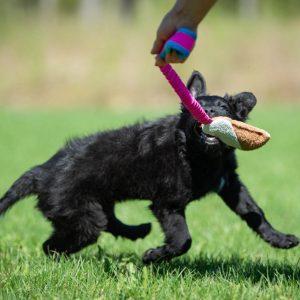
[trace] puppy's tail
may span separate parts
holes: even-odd
[[[40,168],[38,167],[34,167],[34,168],[30,170],[25,173],[18,179],[15,182],[11,187],[0,200],[0,215],[5,213],[8,209],[9,208],[18,201],[30,195],[37,193],[36,188],[36,183],[38,175],[40,172]]]

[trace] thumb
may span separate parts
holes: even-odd
[[[151,54],[159,54],[161,51],[165,42],[164,40],[158,37],[157,37],[155,41],[154,42],[153,46],[151,50]]]

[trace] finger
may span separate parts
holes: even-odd
[[[172,51],[172,52],[166,54],[165,61],[168,63],[178,63],[180,59],[178,57],[176,53],[173,53],[176,51]]]
[[[159,56],[161,55],[157,55],[155,58],[156,62],[155,60],[155,66],[162,67],[167,63]]]
[[[173,63],[176,63],[180,61],[180,57],[179,59],[177,52],[173,50],[173,51],[170,52],[170,57]]]
[[[166,53],[165,58],[165,62],[168,63],[172,63],[172,60],[171,53]]]
[[[184,63],[185,62],[187,58],[186,58],[179,60],[179,63]]]
[[[186,61],[187,57],[182,58],[181,59],[178,55],[177,51],[174,50],[170,52],[170,58],[169,58],[172,63],[182,63]]]
[[[161,52],[166,41],[175,33],[176,29],[175,27],[171,26],[170,25],[168,20],[167,22],[168,16],[166,16],[161,23],[156,33],[156,38],[153,44],[153,46],[151,52],[153,54],[158,54]]]
[[[153,46],[151,50],[151,54],[159,54],[161,51],[163,47],[165,41],[157,37],[155,41],[154,42]]]

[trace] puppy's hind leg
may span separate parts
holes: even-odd
[[[43,247],[44,253],[50,256],[57,254],[63,254],[68,255],[79,251],[83,248],[97,241],[97,236],[84,237],[80,232],[73,231],[61,228],[56,230],[50,237],[47,241],[44,242]]]
[[[44,241],[43,248],[45,254],[50,255],[57,253],[58,254],[71,254],[79,251],[85,247],[96,242],[99,236],[101,231],[105,230],[107,225],[107,218],[103,211],[101,206],[97,204],[93,204],[89,206],[86,206],[73,213],[71,217],[52,220],[55,230],[48,240]]]
[[[143,238],[149,234],[151,230],[151,225],[150,223],[146,223],[138,225],[127,225],[123,223],[119,220],[116,217],[112,207],[107,214],[108,220],[107,226],[105,231],[106,231],[117,237],[119,236],[127,238],[131,240],[135,240],[139,238]]]
[[[298,238],[293,235],[287,234],[282,233],[273,228],[271,224],[266,220],[264,213],[258,206],[252,198],[247,189],[241,182],[238,178],[236,174],[233,174],[228,180],[227,184],[224,187],[219,194],[227,205],[244,220],[247,222],[248,226],[254,230],[260,237],[272,246],[277,248],[288,249],[297,246],[299,242]]]

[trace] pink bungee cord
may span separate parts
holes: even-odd
[[[161,72],[163,73],[166,78],[185,106],[190,112],[192,115],[199,123],[204,124],[208,124],[212,123],[213,120],[208,116],[202,107],[195,99],[187,88],[173,68],[168,64],[167,64],[162,67],[160,67]]]

